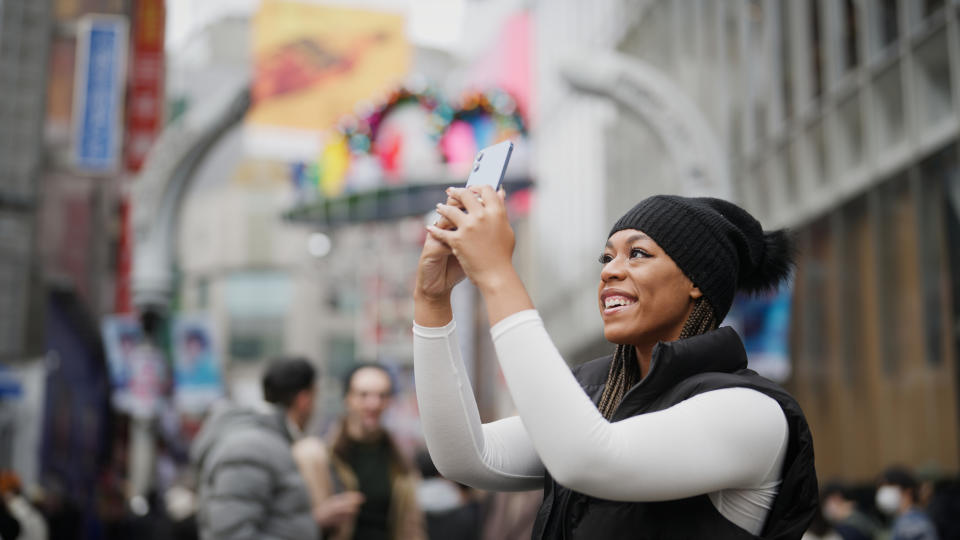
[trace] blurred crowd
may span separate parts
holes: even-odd
[[[865,485],[831,481],[821,486],[821,502],[820,511],[805,536],[805,540],[858,540],[881,539],[904,540],[939,540],[960,538],[960,479],[944,475],[933,466],[917,472],[903,466],[891,466],[880,475],[875,485]]]
[[[280,358],[269,363],[262,377],[264,404],[244,407],[226,401],[215,406],[188,449],[162,451],[157,462],[158,474],[171,454],[188,452],[188,472],[158,483],[147,497],[103,502],[104,528],[100,537],[181,540],[242,538],[412,539],[529,539],[541,496],[541,492],[487,493],[448,480],[439,473],[424,447],[411,454],[398,445],[382,420],[396,388],[391,372],[377,364],[359,364],[345,375],[343,382],[344,414],[322,437],[307,431],[316,400],[319,376],[312,363],[302,358]],[[804,538],[808,540],[938,540],[960,538],[960,480],[931,467],[916,471],[892,465],[871,484],[830,481],[821,484],[821,509]],[[66,507],[53,493],[24,493],[17,475],[8,470],[0,473],[0,540],[38,540],[72,537],[80,523],[79,510]]]
[[[247,406],[223,400],[212,408],[188,449],[158,441],[154,485],[145,497],[124,498],[123,458],[107,472],[99,490],[98,512],[102,525],[91,537],[111,539],[180,540],[244,538],[273,539],[427,539],[448,538],[485,540],[529,538],[541,496],[540,492],[483,493],[441,477],[424,448],[411,453],[398,444],[384,425],[384,416],[396,391],[392,373],[379,364],[358,364],[344,378],[344,414],[322,437],[307,430],[315,407],[319,376],[312,363],[302,358],[281,358],[270,362],[261,379],[265,403]],[[51,492],[23,494],[17,476],[13,472],[0,473],[0,540],[39,540],[77,537],[84,528],[81,509]]]
[[[360,491],[343,491],[345,486],[337,486],[321,499],[313,499],[313,509],[308,512],[324,538],[395,538],[506,540],[529,539],[541,492],[487,493],[447,480],[440,475],[425,450],[406,460],[413,479],[413,502],[401,517],[413,526],[383,537],[358,530],[356,525],[366,501]],[[883,472],[875,486],[831,481],[821,487],[821,509],[803,540],[944,540],[960,538],[960,479],[943,475],[931,468],[915,472],[897,465]],[[197,513],[210,512],[210,507],[197,499],[197,487],[180,482],[145,503],[146,513],[118,521],[108,534],[116,538],[191,540],[202,538]],[[77,524],[76,515],[57,507],[57,502],[41,493],[27,494],[22,492],[20,482],[15,473],[6,470],[0,474],[0,540],[40,540],[61,538]],[[302,455],[325,451],[324,442],[307,436],[294,444]],[[310,483],[310,475],[305,469],[302,476]],[[323,455],[314,455],[314,459],[324,460]],[[273,516],[289,520],[290,515]],[[342,527],[352,522],[350,531]]]

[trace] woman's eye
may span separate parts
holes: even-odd
[[[640,257],[649,257],[649,254],[643,250],[638,248],[632,248],[630,254],[631,254],[631,258]]]
[[[599,263],[602,264],[606,264],[610,262],[613,258],[611,255],[607,254],[602,254],[598,259]]]

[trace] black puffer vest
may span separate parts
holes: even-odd
[[[800,538],[811,521],[818,503],[818,489],[815,471],[812,437],[800,407],[788,393],[777,385],[748,369],[746,353],[737,333],[728,326],[702,335],[669,343],[661,343],[654,347],[650,371],[644,379],[627,392],[614,414],[613,421],[668,408],[695,395],[722,388],[741,387],[754,389],[776,400],[783,410],[788,422],[789,439],[780,488],[759,538],[783,540]],[[675,501],[643,503],[612,501],[588,496],[561,486],[547,474],[545,479],[544,498],[534,526],[533,539],[614,539],[625,538],[648,539],[743,539],[758,538],[727,520],[716,510],[706,494]],[[584,364],[574,369],[574,375],[596,405],[602,393],[612,357],[608,356]]]

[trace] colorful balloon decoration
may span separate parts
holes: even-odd
[[[383,103],[367,114],[344,118],[325,143],[316,163],[292,165],[291,175],[302,202],[308,203],[319,197],[327,198],[339,196],[345,192],[361,191],[383,185],[464,177],[478,149],[508,139],[519,140],[526,137],[527,129],[515,101],[508,93],[498,90],[467,92],[452,104],[442,100],[431,87],[418,91],[403,87],[391,93]],[[433,172],[432,165],[442,166],[441,170]]]

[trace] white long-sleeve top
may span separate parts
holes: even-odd
[[[541,487],[545,467],[559,484],[590,496],[619,501],[665,501],[706,494],[723,517],[752,533],[759,534],[777,492],[788,439],[786,416],[775,400],[753,389],[729,388],[702,393],[664,410],[640,415],[612,423],[603,417],[579,384],[553,344],[536,310],[524,310],[501,320],[491,330],[498,359],[519,415],[482,425],[471,386],[460,355],[454,320],[442,327],[414,326],[414,363],[418,403],[428,449],[441,475],[483,490],[527,490]]]

